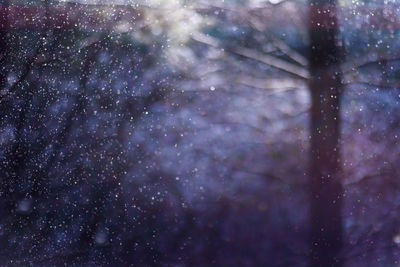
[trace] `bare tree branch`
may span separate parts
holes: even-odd
[[[400,57],[388,58],[383,58],[382,56],[376,55],[375,56],[371,58],[372,57],[366,58],[368,59],[363,58],[357,62],[355,64],[353,59],[350,64],[349,62],[342,65],[343,73],[345,74],[353,72],[358,70],[358,69],[374,65],[378,65],[390,63],[391,62],[400,61]]]
[[[290,63],[284,60],[268,55],[243,47],[238,47],[231,49],[226,49],[222,47],[218,40],[209,36],[200,33],[196,33],[192,35],[192,39],[198,42],[211,46],[215,48],[222,49],[233,54],[239,55],[255,61],[260,62],[274,68],[294,76],[303,80],[308,80],[309,76],[307,69]]]
[[[345,86],[358,85],[362,85],[368,87],[373,87],[377,89],[384,90],[395,90],[400,89],[400,84],[379,83],[377,83],[365,81],[349,81],[342,84]]]
[[[294,49],[292,48],[288,45],[282,40],[278,38],[273,38],[273,41],[272,41],[275,47],[276,47],[282,52],[290,58],[301,65],[301,66],[306,67],[308,66],[308,62],[307,58],[302,55]]]

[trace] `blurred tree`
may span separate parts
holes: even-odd
[[[342,264],[339,254],[342,247],[342,197],[343,191],[340,176],[340,157],[339,153],[340,139],[340,108],[341,82],[340,63],[341,59],[340,50],[336,42],[338,27],[336,15],[336,0],[309,0],[309,23],[310,51],[309,59],[310,73],[309,88],[311,92],[311,118],[310,131],[311,135],[310,174],[311,206],[310,214],[311,224],[310,228],[311,266],[341,266]]]

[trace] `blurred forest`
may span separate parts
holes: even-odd
[[[268,0],[185,0],[101,1],[5,0],[0,10],[0,266],[352,266],[400,266],[400,173],[396,166],[400,163],[400,104],[400,3],[396,0]]]

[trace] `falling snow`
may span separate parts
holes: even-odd
[[[400,5],[394,0],[329,1],[330,7],[323,0],[297,1],[263,0],[183,1],[25,1],[7,2],[0,8],[0,179],[0,266],[246,266],[307,266],[319,247],[334,241],[325,239],[310,243],[308,236],[322,216],[338,219],[342,238],[338,262],[348,266],[398,266],[400,262],[400,233],[399,131],[400,117],[399,93]],[[326,208],[327,215],[322,212],[313,217],[313,203],[329,198],[329,186],[336,183],[343,189]],[[313,178],[317,177],[324,192],[310,190]],[[336,215],[329,210],[339,203],[343,204]],[[309,42],[321,37],[325,47]],[[324,226],[319,231],[329,234],[332,229]],[[337,142],[328,152],[332,136]],[[323,38],[333,30],[335,38]]]

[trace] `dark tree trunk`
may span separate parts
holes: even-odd
[[[339,145],[340,141],[340,108],[341,86],[340,61],[341,54],[336,42],[337,31],[336,4],[335,0],[310,0],[309,28],[310,44],[310,80],[309,85],[312,100],[311,119],[310,188],[311,201],[310,218],[310,242],[311,252],[310,256],[311,266],[342,266],[342,261],[339,255],[343,244],[342,213],[342,185],[340,179],[341,170]]]

